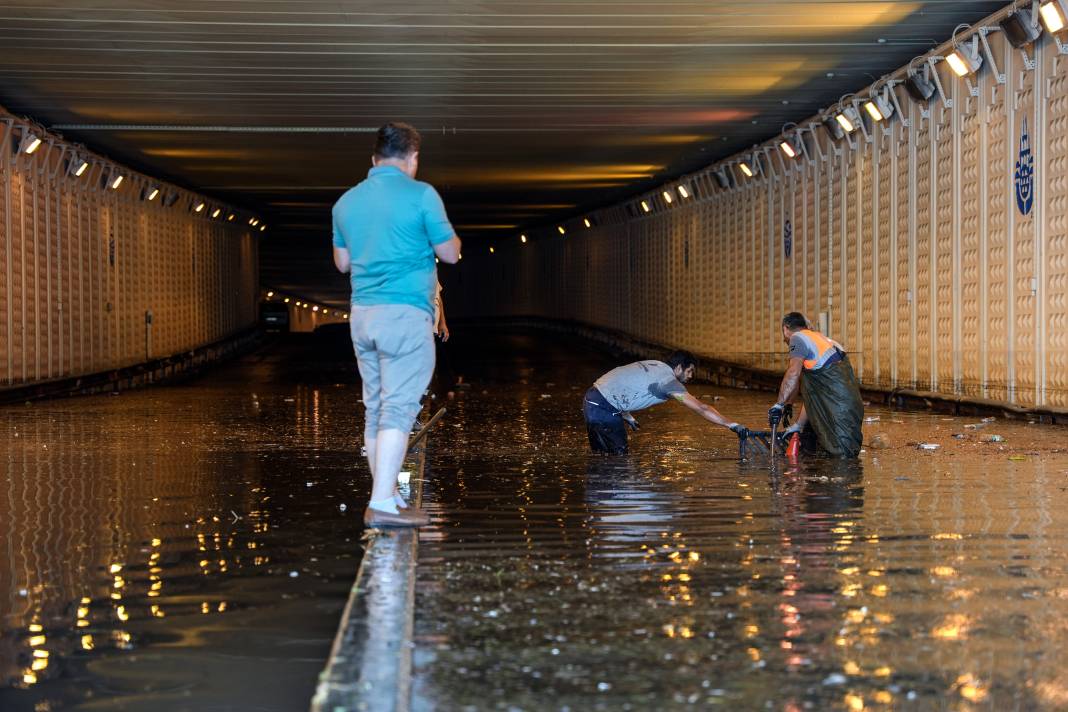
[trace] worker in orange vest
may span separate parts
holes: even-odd
[[[781,325],[784,340],[789,346],[789,364],[780,387],[777,402],[768,410],[769,424],[774,428],[782,419],[785,407],[800,395],[803,406],[796,422],[782,433],[788,443],[795,433],[799,434],[802,449],[806,451],[823,451],[837,457],[856,457],[861,450],[864,407],[858,382],[845,350],[840,344],[811,329],[803,314],[793,311],[783,317]]]

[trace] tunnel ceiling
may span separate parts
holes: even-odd
[[[340,193],[366,175],[374,128],[388,120],[409,120],[425,133],[420,177],[439,186],[460,235],[471,245],[491,241],[622,198],[777,134],[786,121],[802,119],[947,39],[959,22],[974,23],[1003,6],[1003,2],[685,2],[412,0],[402,4],[309,0],[83,0],[67,3],[0,2],[0,102],[120,161],[262,213],[270,226],[263,245],[263,283],[332,304],[347,299],[347,283],[332,272],[328,254],[329,208]]]

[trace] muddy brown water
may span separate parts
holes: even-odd
[[[808,460],[797,466],[737,460],[737,439],[671,403],[637,414],[642,426],[626,458],[588,455],[579,410],[582,393],[604,368],[604,360],[576,346],[519,339],[488,344],[467,359],[476,386],[457,394],[447,424],[436,435],[425,494],[435,522],[421,533],[416,604],[413,708],[418,710],[825,709],[1051,710],[1068,708],[1068,524],[1065,428],[868,409],[865,439],[881,441],[854,462]],[[765,421],[770,395],[698,386],[691,388],[730,416],[756,427]],[[937,451],[918,450],[918,441],[939,444]],[[1005,442],[982,442],[995,433]]]
[[[362,507],[367,495],[367,477],[355,470],[358,386],[350,346],[337,338],[284,341],[191,383],[107,396],[52,401],[0,408],[0,710],[196,710],[290,711],[307,709],[361,556]]]
[[[865,436],[883,435],[888,448],[866,451],[857,463],[807,462],[796,468],[738,461],[736,439],[670,403],[638,415],[643,427],[626,458],[589,456],[579,412],[582,391],[616,360],[580,344],[531,334],[456,331],[449,366],[472,386],[453,390],[447,421],[433,433],[426,497],[435,522],[421,534],[415,626],[414,709],[571,709],[1056,709],[1068,707],[1064,507],[1068,468],[1063,429],[1045,426],[952,418],[871,410]],[[0,710],[306,710],[361,555],[360,515],[367,495],[365,471],[354,464],[361,425],[355,369],[343,333],[283,342],[194,382],[154,390],[0,408]],[[764,417],[768,395],[697,386],[692,389],[733,417],[757,426]],[[942,445],[932,452],[908,444],[923,440]],[[979,442],[994,433],[1005,442]]]

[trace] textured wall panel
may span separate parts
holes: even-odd
[[[1045,232],[1045,297],[1042,301],[1045,311],[1045,389],[1042,400],[1060,400],[1068,390],[1068,78],[1061,74],[1050,82],[1050,99],[1046,106],[1047,147],[1044,171],[1047,198],[1043,201]]]
[[[981,161],[981,134],[985,127],[982,114],[978,111],[961,116],[960,139],[960,173],[961,183],[959,193],[960,214],[956,222],[959,230],[959,306],[960,312],[958,352],[959,373],[971,375],[961,379],[960,392],[977,397],[982,395],[981,380],[980,305],[981,230],[980,185]]]
[[[984,330],[982,341],[985,364],[979,374],[984,396],[998,400],[1010,399],[1009,384],[1009,227],[1010,213],[1016,210],[1013,183],[1010,177],[1015,160],[1014,143],[1009,135],[1010,108],[1005,97],[1014,95],[1012,83],[999,94],[1000,100],[992,103],[988,109],[986,150],[984,164],[986,171],[986,199],[982,201],[986,211],[985,231],[980,236],[985,239],[985,247],[979,255],[986,260],[979,274],[985,281],[985,299],[980,305],[985,308],[985,315],[981,320],[981,326]],[[1009,71],[1010,83],[1015,80],[1018,72]],[[1007,54],[1006,61],[1012,61],[1012,54]]]
[[[1014,337],[1011,362],[1012,401],[1032,405],[1035,401],[1035,374],[1036,370],[1035,347],[1036,318],[1035,289],[1038,277],[1035,259],[1036,231],[1040,228],[1035,209],[1025,216],[1017,208],[1012,237],[1012,262],[1013,280],[1011,325]],[[1043,96],[1036,89],[1035,72],[1025,72],[1018,91],[1016,119],[1015,123],[1016,141],[1020,139],[1025,121],[1032,141],[1036,138],[1036,120],[1035,101]],[[1038,201],[1047,197],[1039,194]],[[1036,143],[1032,148],[1041,149]]]
[[[0,386],[14,386],[128,366],[215,341],[256,322],[258,305],[257,240],[237,222],[227,225],[188,212],[181,202],[164,209],[161,199],[151,202],[140,200],[145,179],[131,175],[117,191],[108,189],[98,163],[81,177],[67,176],[62,145],[47,143],[31,157],[6,151],[0,158]],[[193,259],[192,243],[181,238],[197,233],[202,264]],[[147,311],[154,312],[151,333],[144,318]]]

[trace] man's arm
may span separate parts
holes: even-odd
[[[702,417],[711,422],[729,428],[736,423],[727,419],[714,408],[702,402],[688,392],[673,395],[673,398]]]
[[[456,264],[460,258],[462,244],[459,238],[454,234],[449,240],[432,246],[437,257],[443,262],[450,264]]]
[[[783,404],[792,403],[798,394],[800,377],[803,367],[803,358],[798,357],[790,358],[788,366],[781,383],[777,403]]]
[[[347,248],[342,248],[335,246],[333,248],[333,255],[334,263],[339,272],[344,274],[350,272],[351,266],[351,261],[349,252]]]
[[[439,293],[437,298],[438,300],[438,322],[435,329],[437,335],[441,338],[442,342],[447,342],[449,339],[449,332],[446,321],[444,303],[440,293]]]

